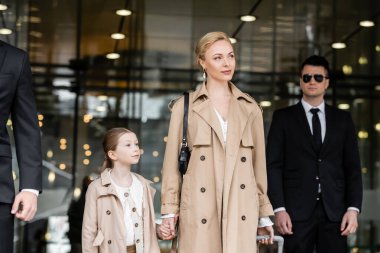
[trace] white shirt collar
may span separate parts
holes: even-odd
[[[303,99],[301,99],[301,102],[304,109],[306,113],[310,112],[310,109],[314,108],[318,108],[322,114],[325,114],[325,104],[323,100],[322,103],[316,107],[311,105],[308,103]]]

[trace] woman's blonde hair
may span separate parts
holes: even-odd
[[[125,128],[113,128],[109,130],[108,130],[105,135],[103,141],[103,148],[105,155],[105,159],[103,164],[102,169],[103,170],[107,168],[113,168],[113,160],[108,156],[108,152],[111,151],[115,151],[116,148],[118,143],[121,136],[127,133],[135,133],[130,130]]]
[[[213,31],[215,32],[210,32],[201,37],[197,44],[195,49],[196,59],[198,65],[203,72],[203,68],[200,64],[200,60],[205,60],[205,52],[216,42],[222,40],[226,41],[232,45],[231,41],[230,41],[228,35],[223,32],[217,31]]]

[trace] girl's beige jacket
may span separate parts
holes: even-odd
[[[126,234],[125,225],[123,215],[124,215],[122,205],[117,196],[115,188],[112,186],[110,177],[108,171],[106,170],[101,173],[100,177],[90,184],[87,191],[82,230],[82,253],[122,253],[126,252],[125,238]],[[144,253],[159,253],[160,251],[157,239],[156,232],[155,216],[153,204],[153,198],[156,190],[150,186],[150,182],[143,177],[134,173],[143,185],[144,192],[143,195],[143,211],[144,233]]]

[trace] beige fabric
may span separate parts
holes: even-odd
[[[106,253],[125,252],[126,247],[125,242],[126,234],[123,216],[123,208],[117,196],[116,191],[111,182],[108,171],[104,171],[99,178],[90,184],[86,194],[86,199],[82,232],[82,245],[83,253]],[[155,189],[150,186],[151,182],[147,180],[138,174],[134,174],[143,185],[144,190],[143,199],[143,215],[144,253],[159,253],[160,251],[156,234],[155,215],[153,207],[153,200]]]
[[[178,156],[182,131],[183,109],[183,98],[178,99],[173,106],[163,167],[162,198],[161,214],[179,213],[180,224],[179,253],[185,253],[206,252],[211,253],[245,253],[256,252],[256,235],[258,218],[273,215],[272,207],[267,196],[267,181],[263,121],[261,109],[251,97],[243,93],[232,84],[230,84],[233,96],[230,102],[229,114],[227,119],[228,123],[227,141],[225,147],[219,120],[210,102],[205,84],[194,92],[190,93],[189,108],[188,143],[192,152],[187,174],[182,179],[178,169]]]

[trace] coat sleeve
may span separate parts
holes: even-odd
[[[254,147],[252,151],[253,153],[253,167],[256,180],[257,189],[259,201],[259,217],[267,217],[273,215],[273,211],[272,206],[267,195],[267,173],[266,169],[265,146],[265,139],[264,134],[263,119],[261,110],[257,111],[252,126],[253,127],[252,132],[254,133],[253,138],[254,143]]]
[[[270,128],[267,139],[267,148],[266,152],[268,173],[268,194],[272,204],[275,209],[281,207],[285,207],[285,204],[283,192],[283,179],[284,159],[285,139],[283,131],[281,127],[281,123],[280,116],[278,112],[274,112]]]
[[[22,57],[20,57],[21,71],[18,76],[17,87],[12,106],[11,115],[18,163],[20,176],[20,189],[34,189],[40,192],[42,191],[42,163],[41,146],[40,131],[38,123],[36,107],[32,89],[32,75],[27,55],[24,51]]]
[[[352,119],[349,113],[347,113],[347,130],[345,139],[343,161],[345,173],[346,181],[347,208],[350,207],[355,207],[361,210],[362,201],[363,193],[363,189],[361,171],[361,166],[356,132],[354,126]]]
[[[184,106],[183,98],[181,98],[173,105],[171,117],[169,125],[168,138],[165,151],[162,173],[161,203],[161,214],[175,214],[179,212],[180,196],[181,187],[182,183],[182,178],[178,168],[178,158],[182,136],[183,116],[183,104]]]
[[[82,231],[82,253],[98,253],[98,247],[94,246],[93,245],[98,232],[98,223],[97,216],[98,218],[97,201],[96,192],[95,181],[90,184],[86,193],[86,198],[83,218]]]

